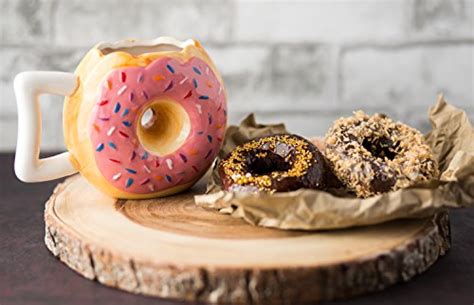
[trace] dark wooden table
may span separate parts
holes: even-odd
[[[18,181],[13,175],[13,154],[0,154],[0,301],[0,305],[17,304],[43,304],[47,305],[62,304],[74,305],[101,304],[129,304],[183,304],[176,302],[129,294],[83,278],[56,259],[46,248],[43,242],[44,232],[43,212],[44,204],[58,181],[35,184],[25,184]],[[451,211],[452,247],[449,253],[423,274],[406,283],[396,285],[386,290],[355,298],[349,301],[327,303],[331,304],[430,304],[459,304],[474,305],[474,208]]]

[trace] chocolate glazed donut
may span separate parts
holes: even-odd
[[[290,191],[302,188],[325,190],[334,187],[338,187],[340,183],[333,173],[325,158],[315,145],[298,135],[279,134],[255,139],[237,147],[224,159],[219,164],[219,173],[224,189],[232,191],[259,192],[257,191],[276,192]]]

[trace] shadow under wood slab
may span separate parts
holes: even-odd
[[[189,192],[175,196],[153,200],[133,201],[117,201],[100,193],[79,176],[74,176],[57,186],[45,209],[46,234],[45,242],[51,252],[70,267],[85,277],[106,285],[137,293],[168,298],[207,302],[232,303],[276,304],[345,298],[371,291],[379,290],[400,281],[405,281],[425,270],[449,249],[450,235],[448,214],[443,212],[428,219],[398,220],[380,225],[326,232],[283,231],[252,226],[238,219],[194,206],[193,195],[203,191],[203,185],[197,185]]]

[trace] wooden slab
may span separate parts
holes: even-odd
[[[62,261],[85,277],[106,285],[137,293],[162,297],[216,303],[293,304],[299,302],[345,298],[370,291],[379,290],[400,281],[405,281],[425,270],[449,249],[450,242],[449,220],[447,213],[441,213],[429,219],[395,221],[375,226],[325,232],[282,231],[251,226],[239,219],[195,207],[192,195],[203,190],[199,185],[185,194],[161,199],[137,201],[116,201],[100,193],[79,176],[73,176],[58,186],[48,202],[45,211],[46,232],[45,241],[50,251]]]

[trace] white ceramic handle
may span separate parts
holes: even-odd
[[[44,93],[66,96],[73,94],[78,85],[78,81],[75,75],[70,73],[58,72],[35,71],[33,72],[24,72],[17,75],[14,81],[14,86],[18,110],[18,134],[15,161],[15,172],[18,178],[25,182],[38,182],[56,179],[62,177],[73,174],[77,171],[71,163],[68,151],[48,158],[39,159],[42,127],[41,120],[41,111],[39,103],[39,96]]]

